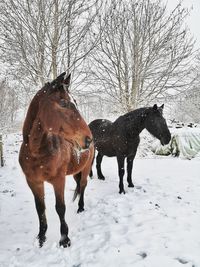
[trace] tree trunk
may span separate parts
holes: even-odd
[[[58,37],[59,33],[58,24],[59,11],[58,6],[58,0],[54,0],[54,8],[55,6],[54,13],[54,30],[52,44],[52,63],[53,79],[55,79],[56,78],[58,73],[57,72],[57,57],[58,41]]]
[[[2,138],[2,134],[0,134],[0,155],[1,167],[5,166],[4,165],[3,152],[3,145]]]

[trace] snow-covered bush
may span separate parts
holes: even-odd
[[[182,128],[175,128],[171,130],[172,137],[170,142],[168,145],[162,146],[157,142],[154,145],[152,149],[153,152],[158,155],[170,155],[177,156],[182,158],[191,159],[200,156],[200,128],[194,128],[184,127]]]

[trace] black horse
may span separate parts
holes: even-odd
[[[119,179],[120,179],[119,186],[119,193],[125,193],[123,182],[124,170],[124,162],[127,157],[127,177],[128,187],[134,187],[132,180],[132,171],[133,161],[135,157],[140,140],[139,135],[141,131],[145,128],[154,136],[159,139],[162,145],[168,144],[171,138],[171,135],[168,128],[165,120],[162,115],[164,106],[164,104],[159,107],[156,104],[152,107],[140,108],[133,111],[129,112],[122,116],[121,116],[112,123],[111,121],[103,119],[99,119],[92,121],[89,125],[93,135],[95,147],[98,152],[97,156],[96,161],[97,172],[98,178],[104,180],[105,178],[102,173],[101,168],[101,164],[103,156],[105,155],[109,157],[117,156]],[[91,170],[90,177],[93,175]]]

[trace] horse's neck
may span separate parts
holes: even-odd
[[[40,121],[36,119],[34,122],[28,138],[28,142],[31,153],[35,155],[40,153],[39,152],[41,147],[44,143],[47,136],[43,131],[41,127]]]
[[[23,140],[26,144],[27,143],[29,138],[30,132],[33,126],[34,121],[36,118],[38,111],[39,106],[39,102],[43,97],[47,97],[46,96],[47,85],[46,85],[40,90],[39,90],[32,100],[28,109],[25,121],[23,127]]]
[[[142,131],[145,127],[145,120],[147,116],[147,114],[146,109],[140,109],[133,111],[124,115],[124,127],[126,130],[126,131],[131,137],[138,136]]]

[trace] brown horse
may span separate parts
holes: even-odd
[[[44,181],[48,182],[52,184],[55,192],[56,208],[60,221],[60,228],[61,236],[60,245],[65,247],[70,246],[70,240],[68,237],[68,227],[65,221],[65,203],[64,198],[65,176],[73,174],[76,181],[77,185],[74,195],[74,200],[78,194],[80,197],[78,204],[78,212],[84,211],[84,191],[87,184],[87,177],[90,171],[94,152],[94,148],[92,140],[92,135],[90,130],[86,123],[71,100],[69,94],[68,89],[70,81],[70,75],[65,79],[65,73],[63,73],[52,82],[45,85],[34,97],[29,107],[23,127],[23,141],[19,156],[19,161],[26,178],[28,184],[34,196],[36,208],[39,219],[39,232],[38,236],[40,248],[46,240],[47,223],[45,213],[44,190]]]

